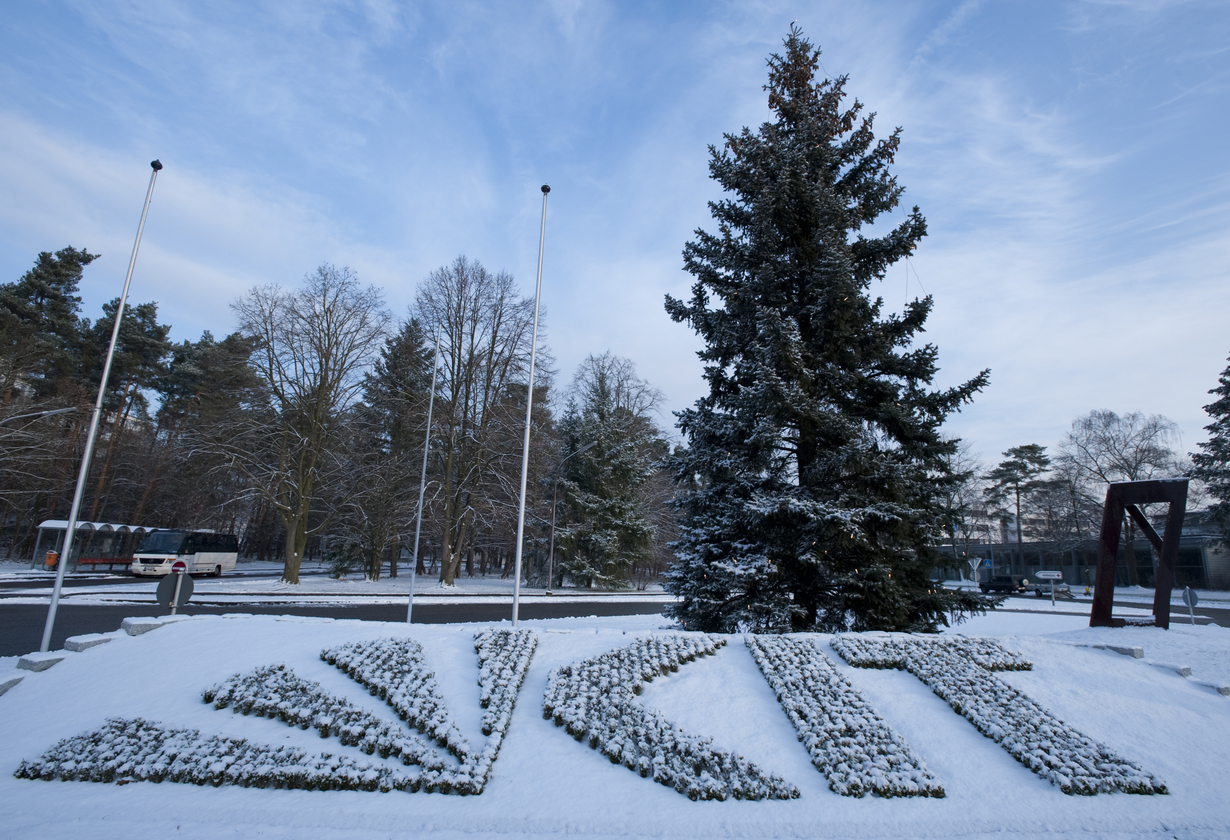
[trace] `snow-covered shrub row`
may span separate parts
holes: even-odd
[[[482,723],[483,734],[489,736],[496,734],[502,737],[507,727],[518,693],[536,646],[536,635],[529,630],[487,629],[475,635],[475,648],[479,658],[480,705],[485,710]]]
[[[489,777],[491,767],[497,756],[511,718],[518,693],[527,671],[537,643],[536,634],[529,630],[487,629],[475,634],[475,649],[479,659],[480,705],[485,709],[482,721],[482,732],[489,737],[482,750],[466,757],[462,768],[472,779],[477,792],[481,792]]]
[[[368,755],[378,752],[382,758],[399,757],[405,765],[415,764],[430,769],[443,769],[446,765],[434,749],[401,728],[380,719],[345,700],[328,695],[318,683],[302,680],[284,665],[265,666],[245,675],[237,674],[203,693],[203,700],[218,709],[232,708],[235,712],[273,718],[303,729],[314,727],[322,738],[337,737],[345,746],[357,746]]]
[[[204,737],[197,730],[167,730],[145,721],[112,719],[100,730],[60,741],[36,761],[23,761],[14,775],[18,778],[50,780],[108,782],[125,780],[220,785],[224,784],[293,789],[386,791],[409,786],[410,778],[393,774],[386,768],[359,758],[323,754],[312,757],[295,747],[273,747],[220,736]]]
[[[769,775],[743,757],[714,748],[712,740],[685,733],[658,713],[634,701],[646,681],[678,670],[680,665],[714,653],[726,641],[703,635],[668,635],[641,639],[631,645],[557,669],[551,672],[543,706],[545,718],[566,729],[573,737],[602,752],[611,760],[694,799],[785,799],[799,796],[797,788],[774,775]]]
[[[840,635],[831,645],[849,663],[860,667],[903,668],[918,677],[955,710],[1032,771],[1056,785],[1065,793],[1086,795],[1116,791],[1143,794],[1167,793],[1167,788],[1161,780],[1059,720],[1031,698],[991,675],[988,666],[998,670],[1028,668],[1028,664],[1002,649],[992,640],[902,638],[874,639]]]
[[[865,634],[858,636],[840,636],[831,643],[850,664],[859,667],[904,669],[906,657],[917,644],[946,646],[969,658],[988,671],[1032,670],[1032,663],[1019,655],[1007,650],[997,640],[980,637],[947,637],[922,639],[918,637]]]
[[[409,724],[428,734],[462,762],[457,774],[465,781],[458,792],[482,793],[508,727],[518,693],[536,646],[536,636],[531,630],[487,629],[475,634],[475,648],[479,661],[480,704],[485,708],[481,727],[488,739],[481,750],[473,750],[452,722],[438,690],[434,675],[426,666],[421,647],[410,639],[388,639],[349,644],[322,652],[322,659],[337,666],[384,700]]]
[[[371,695],[380,697],[406,722],[438,743],[463,762],[472,754],[469,744],[453,723],[437,686],[434,673],[427,667],[421,646],[411,639],[389,638],[348,644],[322,651],[321,658],[340,669],[369,690]]]
[[[837,671],[830,660],[809,640],[785,636],[748,636],[746,643],[810,755],[812,763],[828,778],[830,788],[839,794],[860,797],[869,792],[881,796],[920,796],[945,797],[944,789],[903,741],[874,711],[858,691]]]
[[[414,769],[404,770],[345,756],[310,756],[291,746],[276,748],[218,736],[206,737],[194,730],[166,730],[142,720],[110,720],[104,729],[60,742],[37,761],[21,763],[18,778],[105,781],[123,779],[312,789],[401,790],[463,794],[481,794],[508,726],[516,696],[529,665],[537,639],[531,631],[488,630],[475,635],[480,691],[485,703],[484,730],[489,736],[482,752],[471,751],[450,719],[437,691],[433,674],[424,667],[421,649],[414,641],[393,639],[323,651],[321,657],[340,666],[395,709],[404,720],[423,729],[461,761],[450,769],[443,755],[414,735],[322,690],[319,684],[301,679],[283,665],[267,666],[245,675],[236,675],[203,693],[204,700],[218,708],[273,718],[304,729],[314,726],[323,738],[338,737],[344,744],[384,758],[397,757]]]

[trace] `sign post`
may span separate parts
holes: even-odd
[[[1189,587],[1185,587],[1182,598],[1185,605],[1189,606],[1189,616],[1192,624],[1195,625],[1194,616],[1194,608],[1199,601],[1197,594]]]
[[[164,577],[157,587],[157,600],[163,607],[170,607],[172,615],[176,615],[178,607],[187,603],[193,593],[194,585],[191,576],[187,575],[187,567],[185,561],[175,561],[172,565],[171,573]]]
[[[978,568],[981,562],[981,558],[969,558],[968,563],[971,569],[972,577],[974,583],[978,583]]]
[[[1050,582],[1051,601],[1052,607],[1055,603],[1055,593],[1056,581],[1062,579],[1062,572],[1056,571],[1038,571],[1035,576],[1040,579],[1049,580]]]

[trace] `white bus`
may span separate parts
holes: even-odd
[[[237,565],[238,541],[236,535],[174,529],[159,529],[151,532],[142,539],[134,552],[131,568],[132,574],[161,576],[171,573],[172,565],[176,560],[186,562],[188,574],[210,574],[218,578],[225,571],[233,571]]]

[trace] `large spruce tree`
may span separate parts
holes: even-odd
[[[685,518],[667,588],[681,599],[670,611],[686,628],[710,631],[927,630],[990,605],[978,595],[945,590],[930,581],[941,536],[941,489],[952,478],[945,463],[957,443],[940,438],[941,423],[988,382],[986,370],[959,387],[936,391],[929,387],[937,370],[937,348],[915,342],[933,305],[930,297],[910,302],[900,315],[886,313],[870,288],[925,235],[925,221],[916,208],[879,237],[859,231],[896,207],[903,190],[888,170],[899,144],[900,129],[878,143],[859,102],[844,106],[846,78],[816,80],[819,52],[792,26],[783,55],[769,58],[768,102],[774,118],[757,130],[726,136],[723,150],[711,147],[710,171],[728,196],[710,204],[718,232],[699,231],[684,251],[686,269],[697,278],[690,302],[666,298],[667,313],[699,332],[709,394],[677,416],[689,445],[675,461],[677,480],[698,485],[681,502]]]

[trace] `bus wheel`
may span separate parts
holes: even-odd
[[[222,570],[220,565],[216,566],[212,576],[218,578],[222,577]]]

